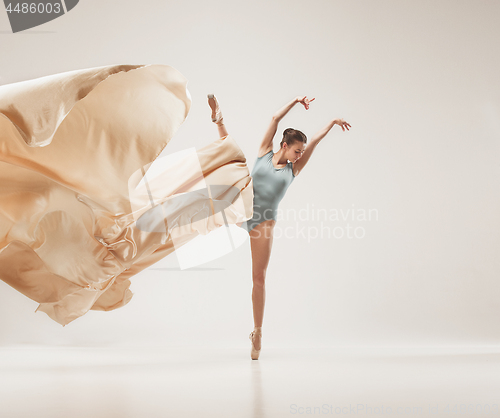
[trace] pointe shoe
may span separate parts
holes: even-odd
[[[253,341],[253,337],[256,335],[260,335],[262,340],[262,327],[255,327],[253,331],[250,333],[249,337],[252,343],[251,350],[251,356],[252,360],[258,360],[260,353],[261,349],[257,350],[254,345]]]
[[[217,100],[213,94],[208,94],[207,96],[209,105],[212,110],[212,122],[213,122],[217,124],[221,124],[223,123],[223,119],[219,105],[217,101]]]

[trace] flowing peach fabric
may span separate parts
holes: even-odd
[[[62,73],[27,81],[0,86],[0,278],[12,287],[40,304],[38,309],[63,326],[83,315],[89,310],[110,310],[125,306],[132,297],[130,278],[200,234],[206,234],[225,223],[236,224],[252,217],[252,182],[244,155],[231,136],[219,139],[196,151],[196,165],[191,156],[166,169],[161,177],[163,186],[160,194],[142,193],[132,196],[153,161],[157,158],[188,114],[191,102],[186,86],[188,81],[174,68],[164,65],[114,65]],[[174,198],[200,189],[200,182],[206,185],[217,185],[208,198],[177,199],[170,209],[168,224],[164,231],[137,227],[137,220]],[[222,203],[222,209],[214,210],[214,204]]]

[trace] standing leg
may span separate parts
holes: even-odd
[[[269,263],[273,239],[273,231],[276,221],[272,220],[267,220],[254,227],[250,232],[252,259],[252,271],[253,285],[252,296],[254,323],[255,327],[262,327],[265,301],[265,281],[267,269]],[[261,345],[261,334],[256,334],[253,341],[256,349],[260,351]]]

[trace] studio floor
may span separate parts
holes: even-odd
[[[248,348],[207,348],[201,347],[151,348],[44,347],[11,346],[0,348],[0,417],[5,418],[95,418],[236,417],[241,418],[305,416],[425,416],[442,417],[465,416],[500,416],[500,348],[474,347],[409,348],[371,347],[293,348],[264,347],[259,360],[251,361]]]

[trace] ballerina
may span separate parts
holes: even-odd
[[[307,111],[315,98],[309,99],[305,96],[298,96],[275,113],[258,149],[258,156],[252,171],[254,197],[253,208],[253,217],[239,226],[244,226],[249,233],[251,246],[253,287],[252,294],[254,329],[249,336],[252,343],[251,348],[251,358],[256,361],[260,356],[265,297],[265,280],[271,252],[277,209],[279,204],[293,180],[303,169],[309,160],[315,148],[335,125],[339,125],[344,131],[352,126],[343,119],[334,119],[312,137],[307,147],[307,136],[302,132],[291,127],[284,130],[279,151],[273,154],[273,141],[280,121],[296,104],[301,103]],[[214,95],[210,94],[207,99],[212,110],[212,121],[216,123],[221,137],[228,135],[218,103]]]

